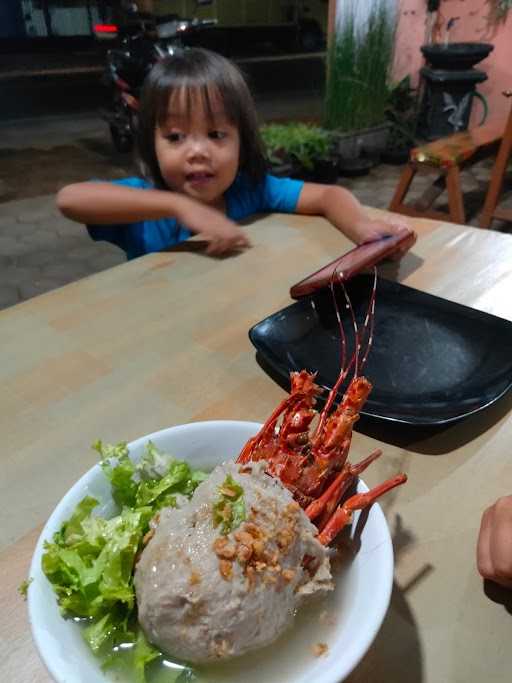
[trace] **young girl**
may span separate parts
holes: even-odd
[[[219,55],[203,49],[185,49],[160,61],[149,74],[141,97],[137,146],[143,176],[108,182],[87,182],[65,186],[57,195],[58,207],[67,218],[86,224],[92,239],[109,241],[122,248],[129,259],[174,245],[196,234],[208,243],[207,253],[217,255],[250,247],[246,233],[235,222],[258,212],[290,212],[324,216],[338,229],[358,244],[410,229],[398,220],[393,223],[370,219],[352,194],[343,188],[274,177],[266,173],[266,163],[259,133],[255,106],[243,76],[231,62]]]

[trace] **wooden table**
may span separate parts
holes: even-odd
[[[320,218],[275,215],[259,218],[248,229],[254,248],[236,257],[217,261],[198,254],[164,253],[146,256],[0,312],[1,555],[0,680],[6,682],[50,681],[32,645],[24,602],[15,590],[27,574],[31,554],[42,524],[63,494],[96,460],[88,445],[100,437],[107,441],[129,440],[172,424],[208,419],[264,420],[285,393],[258,367],[247,333],[252,324],[289,303],[289,286],[349,248],[349,243]],[[512,420],[509,400],[466,422],[404,446],[384,444],[385,455],[364,474],[370,486],[401,468],[409,473],[409,482],[382,500],[396,546],[395,584],[390,609],[372,648],[349,679],[350,683],[459,683],[509,681],[512,664],[512,618],[497,595],[487,596],[475,568],[475,545],[481,513],[495,498],[512,491]],[[406,284],[512,320],[512,236],[412,218],[420,239],[400,265],[385,265],[382,273]],[[355,460],[369,453],[379,442],[359,432],[354,439],[352,453]]]

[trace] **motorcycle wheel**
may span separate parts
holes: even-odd
[[[133,146],[133,140],[132,136],[128,135],[124,132],[120,131],[116,126],[110,124],[110,131],[113,144],[116,150],[120,153],[127,153],[131,151]]]

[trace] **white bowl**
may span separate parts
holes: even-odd
[[[388,608],[393,580],[393,556],[391,540],[386,521],[379,505],[373,504],[361,537],[361,547],[352,561],[335,572],[337,590],[327,598],[328,619],[317,619],[320,612],[299,616],[297,625],[274,645],[223,669],[218,679],[214,676],[207,680],[246,683],[260,681],[286,683],[339,683],[354,669],[372,643]],[[82,639],[79,627],[71,621],[62,618],[51,586],[40,569],[44,540],[50,540],[85,495],[91,495],[101,501],[100,512],[107,516],[114,513],[109,483],[97,464],[75,484],[56,507],[45,526],[37,543],[30,570],[31,582],[28,593],[28,607],[32,633],[41,658],[57,683],[104,683],[111,680],[101,669],[99,664]],[[235,458],[249,437],[255,434],[260,425],[252,422],[212,421],[192,423],[169,428],[141,438],[129,444],[131,457],[136,461],[142,455],[145,443],[150,439],[162,450],[188,462],[195,468],[211,469],[222,461]],[[320,657],[313,656],[312,649],[317,642],[327,642],[328,652]],[[368,488],[360,481],[359,490],[364,492]]]

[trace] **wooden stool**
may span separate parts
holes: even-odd
[[[465,213],[460,181],[460,171],[493,153],[504,136],[505,121],[498,121],[455,134],[426,144],[411,150],[410,160],[402,174],[389,207],[390,211],[406,215],[444,220],[465,224]],[[419,170],[436,173],[438,178],[412,206],[404,202],[414,177]],[[449,211],[445,212],[431,209],[432,203],[447,188]]]
[[[512,222],[512,209],[497,208],[498,200],[502,189],[504,177],[512,150],[512,109],[511,109],[503,137],[492,172],[489,187],[479,222],[481,228],[489,228],[493,219],[499,219]],[[512,96],[512,91],[506,91],[502,94],[509,98]]]

